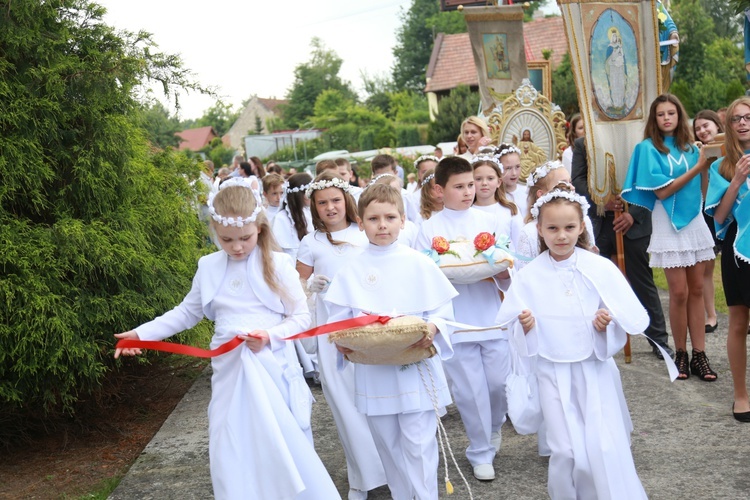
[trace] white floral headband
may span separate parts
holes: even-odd
[[[327,180],[321,180],[311,183],[306,186],[305,195],[308,199],[310,199],[314,191],[326,189],[331,187],[335,187],[340,189],[347,193],[349,192],[350,185],[342,179],[337,177]]]
[[[429,183],[433,178],[434,180],[435,175],[436,174],[432,173],[428,175],[421,181],[420,187],[423,187]]]
[[[587,214],[590,206],[586,199],[582,196],[573,192],[564,191],[559,189],[557,189],[547,193],[539,198],[534,204],[530,211],[530,212],[534,219],[538,219],[541,206],[555,198],[564,198],[573,202],[577,203],[581,206],[584,216]]]
[[[369,183],[368,186],[375,184],[376,181],[384,177],[388,176],[400,179],[397,175],[389,173],[382,173],[384,174],[379,174],[373,178],[372,179]]]
[[[249,217],[226,217],[221,215],[216,212],[213,202],[217,193],[209,193],[208,204],[208,210],[213,220],[225,227],[231,226],[240,228],[247,224],[255,222],[259,213],[262,209],[261,203],[257,203],[255,208]],[[220,191],[230,187],[241,187],[249,189],[254,193],[252,186],[252,181],[248,178],[234,177],[223,182],[219,187]]]
[[[502,157],[508,154],[515,153],[519,155],[523,154],[522,153],[519,148],[516,147],[512,145],[507,148],[501,150],[495,155],[499,158],[503,158]]]
[[[288,183],[284,184],[285,193],[290,194],[301,192],[304,192],[310,185],[310,183],[301,185],[293,188],[290,188]]]
[[[433,155],[422,155],[417,158],[414,162],[414,167],[417,168],[420,163],[424,161],[433,161],[437,163],[439,163],[440,159]]]
[[[488,162],[494,165],[500,170],[501,174],[504,174],[504,168],[502,164],[499,160],[499,157],[493,155],[485,154],[480,154],[472,157],[471,163],[472,167],[479,163],[484,162]]]
[[[564,165],[559,161],[555,160],[553,161],[549,161],[536,168],[527,178],[527,187],[531,187],[537,185],[541,179],[545,177],[553,170],[560,168],[564,168]]]

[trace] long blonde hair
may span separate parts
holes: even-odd
[[[734,176],[737,163],[744,154],[744,151],[741,146],[736,132],[731,125],[731,118],[734,114],[735,110],[738,105],[745,105],[750,107],[750,97],[746,96],[742,96],[731,103],[727,109],[724,127],[725,131],[725,155],[719,167],[719,172],[721,176],[730,181]]]
[[[420,200],[420,214],[424,220],[428,220],[434,212],[439,211],[443,209],[443,205],[434,198],[433,191],[435,184],[434,173],[435,175],[435,169],[429,169],[425,174],[424,179],[430,179],[427,181],[422,181]]]
[[[263,279],[272,291],[280,296],[283,303],[288,302],[289,294],[280,284],[277,278],[272,252],[281,250],[275,239],[270,225],[264,211],[260,210],[256,217],[255,223],[258,229],[258,240],[257,245],[261,253],[261,258],[263,269]],[[257,201],[251,189],[240,186],[227,186],[219,191],[213,200],[213,205],[217,213],[225,217],[250,217],[257,206]],[[212,219],[211,224],[219,224]]]

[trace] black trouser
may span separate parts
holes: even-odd
[[[653,272],[649,265],[649,257],[647,251],[650,240],[650,235],[639,238],[631,239],[624,237],[624,252],[626,272],[626,276],[636,296],[647,311],[651,322],[645,332],[648,338],[664,347],[668,346],[668,336],[660,298],[653,277]],[[616,254],[616,236],[613,228],[614,216],[606,215],[601,221],[601,229],[597,237],[596,244],[600,251],[600,255],[608,259]]]

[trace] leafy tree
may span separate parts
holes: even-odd
[[[392,81],[387,76],[379,75],[370,75],[366,72],[362,70],[361,75],[362,81],[366,96],[365,104],[369,109],[378,110],[384,113],[388,113],[390,106],[390,96],[394,86]]]
[[[700,0],[704,9],[710,16],[714,24],[717,36],[721,38],[727,38],[733,41],[739,41],[742,31],[743,23],[742,16],[735,13],[734,9],[730,3],[724,1],[708,0]]]
[[[141,113],[142,119],[141,123],[148,139],[155,145],[161,148],[171,147],[175,148],[179,146],[179,138],[174,134],[184,129],[178,118],[170,115],[168,111],[160,101],[153,101],[150,105],[146,105]]]
[[[256,115],[255,118],[255,127],[254,131],[256,135],[261,135],[263,132],[263,124],[261,119],[260,116]]]
[[[713,21],[706,13],[701,4],[701,0],[682,0],[672,4],[673,6],[671,14],[680,34],[680,59],[675,71],[675,80],[679,78],[689,82],[694,82],[700,79],[704,71],[705,65],[705,48],[713,42],[716,37]]]
[[[201,89],[187,80],[179,58],[157,52],[148,34],[117,32],[103,23],[104,8],[84,0],[61,0],[54,2],[23,2],[0,1],[0,171],[3,181],[0,191],[0,373],[0,415],[38,416],[61,409],[71,412],[77,399],[93,392],[112,365],[113,333],[131,328],[178,303],[189,288],[206,233],[190,205],[196,194],[188,183],[198,175],[198,165],[173,150],[154,151],[141,128],[141,106],[135,98],[142,82],[161,82],[170,99],[175,96],[175,84]]]
[[[325,90],[338,90],[346,97],[355,100],[357,96],[348,83],[344,81],[338,76],[343,61],[334,51],[327,49],[321,40],[316,37],[311,40],[312,51],[310,60],[306,63],[299,64],[294,71],[295,79],[287,94],[288,104],[282,106],[282,113],[286,126],[290,128],[296,128],[304,124],[307,119],[313,115],[315,102],[319,95]]]
[[[399,92],[389,94],[390,99],[388,116],[397,122],[412,123],[429,123],[429,112],[427,98],[422,92],[415,92],[406,90]]]
[[[566,53],[552,75],[552,90],[553,100],[555,104],[559,105],[564,114],[568,117],[575,113],[579,110],[578,96],[571,65],[569,54]]]
[[[438,104],[438,114],[435,121],[430,123],[428,134],[428,142],[432,144],[447,141],[454,141],[460,133],[460,127],[463,120],[467,117],[476,114],[478,107],[480,98],[478,93],[472,91],[467,85],[460,85],[451,91],[449,95],[441,99]]]
[[[193,127],[197,128],[199,127],[212,126],[219,137],[227,133],[239,116],[240,111],[234,111],[232,105],[228,105],[221,100],[217,100],[214,105],[207,109],[201,117],[195,121]]]
[[[440,12],[440,0],[412,0],[411,8],[401,15],[402,24],[397,31],[397,43],[393,50],[394,59],[393,74],[393,80],[396,89],[403,90],[409,89],[418,91],[424,88],[425,78],[425,73],[433,47],[433,40],[438,32],[450,34],[455,33],[465,32],[466,28],[462,14],[457,12]]]

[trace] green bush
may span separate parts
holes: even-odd
[[[402,124],[396,126],[396,132],[397,142],[398,146],[412,146],[421,144],[419,131],[417,125],[406,125]]]
[[[176,305],[188,291],[198,258],[204,252],[205,230],[192,208],[196,194],[189,182],[198,175],[198,164],[171,150],[153,151],[138,126],[140,107],[133,97],[142,79],[158,78],[169,88],[179,72],[180,61],[148,50],[149,37],[115,32],[100,21],[104,10],[82,0],[54,2],[0,2],[0,110],[0,241],[0,415],[14,414],[41,415],[58,411],[71,411],[75,402],[96,389],[106,371],[113,366],[113,333],[130,329]]]

